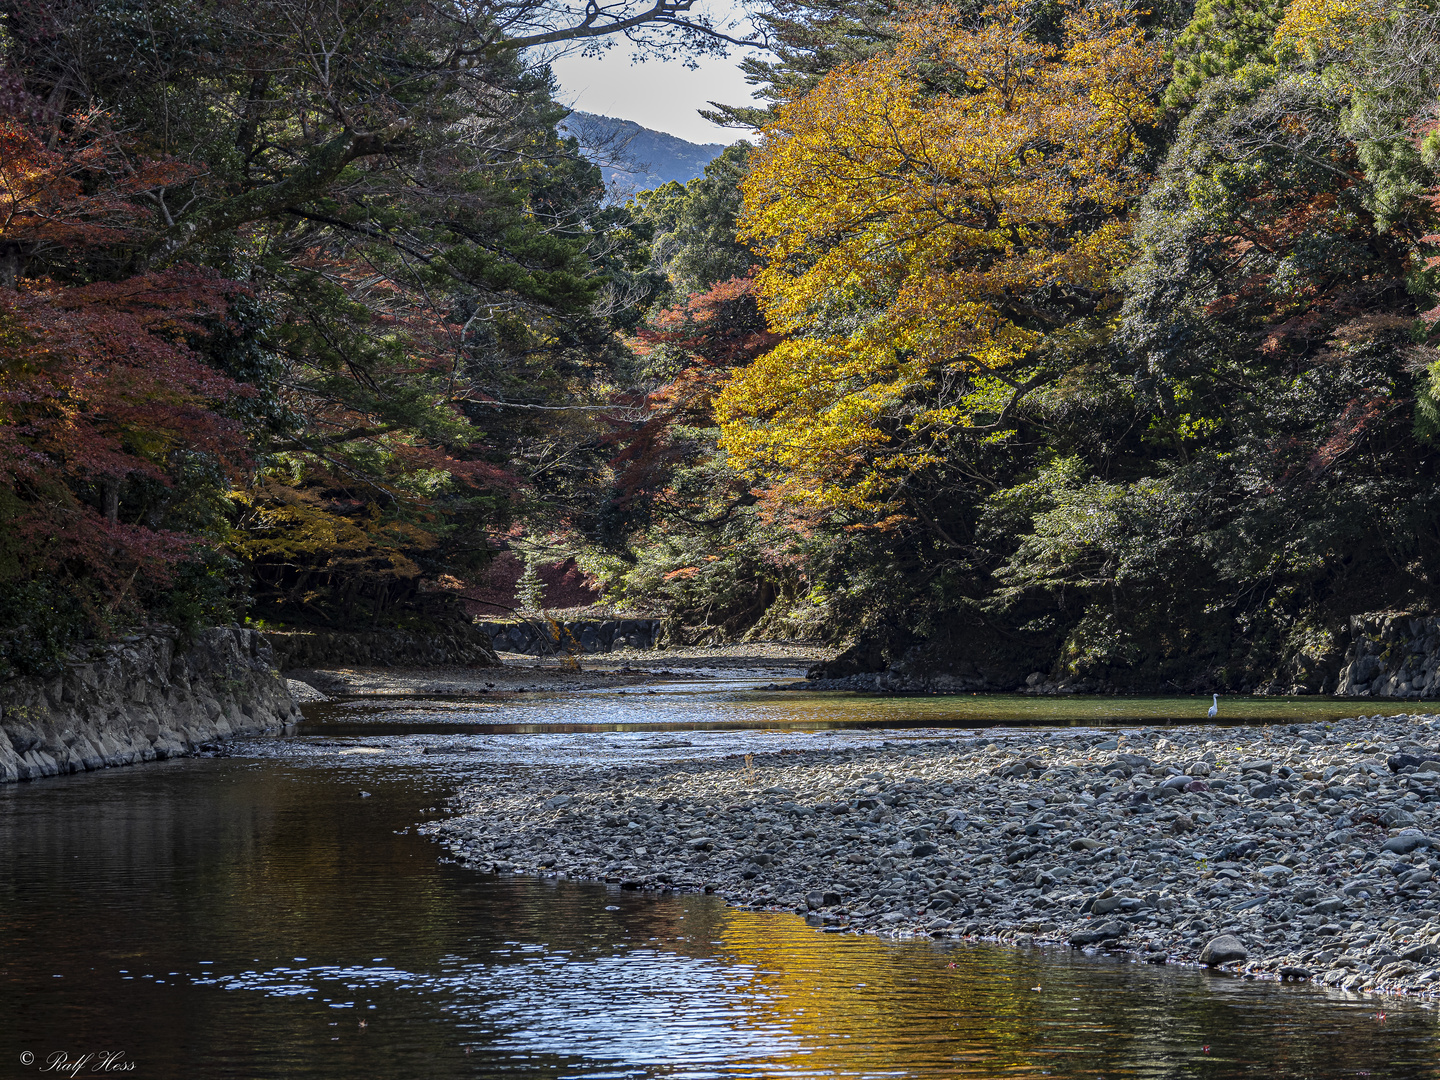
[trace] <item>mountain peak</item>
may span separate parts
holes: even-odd
[[[673,180],[683,184],[702,175],[706,165],[725,149],[725,144],[697,144],[667,133],[647,128],[633,121],[574,110],[558,127],[562,133],[576,138],[585,157],[601,167],[606,183],[616,187],[620,196],[656,187]]]

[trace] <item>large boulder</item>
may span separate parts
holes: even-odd
[[[1211,967],[1243,961],[1249,956],[1246,947],[1233,935],[1220,935],[1208,942],[1202,950],[1199,959],[1202,964]]]

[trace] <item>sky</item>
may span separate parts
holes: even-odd
[[[669,133],[695,143],[732,143],[745,134],[736,130],[718,127],[701,118],[696,111],[712,100],[732,104],[748,104],[753,90],[736,66],[743,55],[737,48],[729,58],[703,58],[697,71],[688,69],[679,62],[652,59],[632,64],[623,46],[618,46],[599,57],[566,56],[552,62],[552,69],[562,89],[560,101],[582,111],[635,121],[645,127]]]

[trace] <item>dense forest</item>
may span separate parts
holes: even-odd
[[[957,671],[986,686],[1015,687],[1031,672],[1097,689],[1326,689],[1347,618],[1378,609],[1432,612],[1440,563],[1440,285],[1440,16],[1429,3],[1335,0],[994,1],[766,0],[745,61],[757,101],[716,107],[712,117],[747,133],[687,184],[670,182],[618,203],[562,123],[547,48],[725,50],[737,36],[674,2],[633,9],[455,2],[4,0],[0,153],[0,668],[41,672],[78,645],[151,623],[422,627],[454,618],[501,551],[530,565],[577,559],[613,607],[664,613],[677,640],[807,635],[847,646],[828,675],[881,669]]]

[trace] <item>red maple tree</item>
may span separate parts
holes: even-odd
[[[170,567],[200,542],[197,538],[119,517],[120,486],[139,479],[170,486],[182,455],[203,455],[232,470],[243,457],[243,433],[217,406],[249,390],[206,364],[195,346],[224,315],[238,285],[196,268],[122,274],[109,281],[61,279],[67,265],[83,258],[91,265],[126,266],[125,247],[136,238],[138,214],[133,200],[150,185],[174,180],[176,165],[130,156],[104,129],[102,116],[69,117],[51,141],[31,122],[14,116],[0,119],[0,308],[0,517],[6,550],[0,553],[0,577],[13,580],[40,577],[87,582],[89,597],[115,607],[137,582],[164,582]]]

